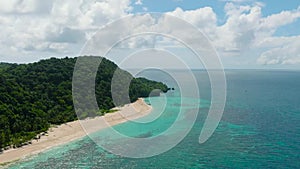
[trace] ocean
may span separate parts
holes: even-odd
[[[222,118],[217,128],[211,137],[204,144],[199,144],[199,136],[210,107],[211,95],[210,82],[206,71],[200,70],[191,71],[196,78],[200,98],[190,97],[183,97],[180,93],[180,87],[172,77],[158,70],[149,70],[140,73],[140,75],[157,81],[161,81],[176,89],[167,93],[162,97],[145,98],[146,102],[152,105],[154,114],[162,111],[160,117],[148,123],[140,124],[133,122],[127,122],[113,127],[114,129],[127,136],[138,138],[154,137],[166,131],[174,122],[179,115],[178,111],[181,107],[185,116],[192,110],[199,110],[198,115],[194,124],[189,132],[176,146],[161,154],[146,158],[130,158],[110,153],[100,147],[88,136],[65,145],[59,146],[11,165],[7,168],[15,169],[20,168],[37,169],[70,168],[74,169],[79,168],[135,168],[139,169],[146,168],[300,168],[300,71],[276,70],[226,70],[227,91],[226,104]],[[186,85],[191,84],[186,77],[187,72],[180,70],[172,70],[178,79],[184,80]],[[93,139],[104,139],[109,133],[103,130],[94,134]],[[174,132],[183,130],[181,125]],[[167,141],[162,140],[162,143],[168,144]],[[183,105],[181,100],[186,100]],[[166,103],[165,107],[160,104]],[[146,151],[148,147],[143,147]],[[186,120],[194,121],[188,118]],[[189,91],[193,93],[197,91]]]

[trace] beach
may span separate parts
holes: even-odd
[[[115,112],[106,114],[107,115],[103,116],[70,122],[57,126],[50,128],[46,134],[42,136],[37,140],[32,140],[32,144],[27,145],[19,148],[12,148],[3,152],[0,156],[0,164],[10,163],[27,157],[41,152],[46,150],[75,140],[83,137],[91,133],[98,131],[107,127],[119,124],[131,120],[137,119],[151,113],[152,107],[146,104],[142,98],[139,98],[136,102],[119,107],[114,108]]]

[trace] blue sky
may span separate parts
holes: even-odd
[[[214,11],[217,15],[219,19],[217,24],[223,24],[226,20],[226,16],[224,11],[224,7],[226,3],[231,2],[226,0],[143,0],[141,5],[137,5],[133,3],[134,8],[133,11],[134,13],[153,12],[167,12],[175,10],[178,6],[184,10],[194,10],[200,8],[206,7],[207,6],[212,7]],[[287,10],[294,10],[300,5],[300,1],[294,0],[287,0],[283,1],[273,0],[255,1],[251,0],[240,0],[242,1],[237,3],[240,5],[249,5],[259,2],[264,4],[264,7],[262,11],[262,16],[266,16],[281,12]],[[276,36],[283,36],[300,35],[300,20],[295,22],[295,23],[281,27],[276,32]],[[146,11],[142,8],[147,8],[147,11]]]
[[[295,0],[279,1],[265,0],[267,1],[241,0],[217,0],[213,1],[209,0],[166,0],[162,1],[156,0],[144,0],[139,3],[134,3],[133,13],[154,12],[168,12],[173,11],[177,8],[180,8],[184,11],[191,11],[207,7],[211,7],[217,18],[217,25],[221,27],[223,25],[228,21],[229,16],[226,14],[225,7],[228,3],[232,3],[238,6],[260,6],[261,10],[261,18],[265,18],[269,17],[273,15],[282,13],[285,11],[294,11],[299,8],[300,2]],[[265,63],[261,64],[257,63],[258,57],[264,53],[264,49],[254,49],[250,51],[241,52],[243,53],[239,55],[247,55],[233,58],[229,57],[222,57],[222,53],[220,54],[225,68],[233,68],[241,69],[245,68],[249,69],[253,68],[264,69],[298,69],[299,67],[298,60],[296,64],[285,64],[279,63],[285,61],[279,61],[275,64],[271,63]],[[285,24],[277,27],[273,30],[275,32],[268,38],[272,37],[285,38],[299,36],[300,34],[300,19],[296,18],[293,22]],[[183,55],[184,53],[182,50],[181,52]],[[252,55],[257,55],[256,56],[250,56]],[[290,47],[285,47],[288,49]],[[245,12],[248,13],[249,11]]]
[[[296,0],[285,0],[284,2],[271,0],[258,1],[248,0],[234,1],[227,0],[229,1],[223,0],[162,0],[143,0],[141,5],[135,5],[136,0],[131,3],[136,7],[140,6],[141,7],[147,7],[149,11],[154,12],[164,12],[173,11],[175,8],[180,7],[185,10],[192,10],[208,6],[212,7],[216,12],[217,14],[224,15],[224,7],[226,3],[231,2],[236,2],[241,5],[243,5],[252,4],[257,2],[261,2],[265,4],[265,6],[263,14],[265,15],[269,15],[274,13],[278,13],[284,10],[289,10],[297,8],[299,6],[300,2]],[[135,7],[134,12],[141,12],[144,10],[141,8],[136,8]]]
[[[192,24],[208,37],[218,54],[225,68],[295,69],[300,69],[300,1],[295,0],[277,1],[267,0],[263,1],[245,0],[125,0],[93,0],[77,1],[67,0],[63,1],[55,0],[44,1],[36,0],[10,1],[0,1],[0,62],[10,62],[23,63],[32,62],[51,57],[77,56],[84,45],[100,28],[121,18],[133,14],[142,13],[157,12],[174,16]],[[145,44],[158,47],[162,44],[161,48],[168,49],[179,54],[184,61],[195,63],[191,58],[191,53],[176,45],[169,48],[170,42],[156,38],[132,38],[126,46],[126,51],[118,49],[110,53],[111,59],[118,63],[125,54],[145,48]],[[132,21],[135,29],[129,31],[139,30],[139,25],[142,25],[147,16],[142,19]],[[108,41],[114,36],[114,32],[107,32]],[[151,18],[147,18],[149,22],[151,22]],[[167,23],[170,27],[173,23]]]

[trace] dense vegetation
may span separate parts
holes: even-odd
[[[0,149],[10,145],[19,146],[23,143],[34,138],[39,133],[48,130],[51,124],[60,124],[71,121],[76,120],[77,116],[74,109],[72,94],[72,81],[74,66],[78,58],[70,58],[58,59],[52,58],[47,60],[43,60],[35,63],[27,64],[14,64],[0,63]],[[111,88],[111,83],[114,72],[119,72],[119,78],[116,84],[126,86],[126,82],[131,82],[129,88],[129,101],[133,102],[139,97],[146,97],[155,89],[159,89],[164,92],[168,90],[166,85],[162,83],[148,80],[144,78],[134,78],[127,72],[120,69],[112,62],[103,58],[97,73],[95,90],[98,107],[100,111],[94,112],[88,109],[82,111],[79,116],[82,118],[89,116],[101,115],[113,107],[127,103],[122,97],[127,97],[123,91],[117,91],[115,97],[118,96],[113,103]],[[86,93],[79,94],[78,98],[84,98]],[[98,59],[101,57],[79,57],[82,58],[91,58]],[[82,83],[87,77],[84,73],[82,79]],[[80,101],[75,99],[74,101]]]

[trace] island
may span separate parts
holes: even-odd
[[[86,56],[73,58],[52,58],[33,63],[25,64],[20,64],[0,63],[0,152],[8,152],[15,148],[29,145],[41,141],[47,137],[53,136],[50,130],[56,130],[65,127],[75,125],[74,129],[78,128],[78,119],[96,119],[100,116],[107,118],[112,116],[108,114],[118,114],[118,112],[123,110],[124,105],[132,105],[141,104],[141,112],[148,111],[150,106],[145,104],[141,98],[148,97],[153,90],[156,96],[158,91],[165,92],[169,90],[168,86],[160,82],[149,80],[145,78],[135,78],[129,73],[121,69],[114,63],[102,57]],[[98,111],[90,111],[86,110],[81,113],[75,113],[72,94],[72,80],[74,68],[77,59],[83,57],[97,59],[101,58],[102,60],[98,70],[95,85],[96,99],[99,107]],[[126,78],[130,78],[129,95],[130,103],[117,102],[117,104],[113,101],[111,93],[111,81],[116,70],[120,72]],[[111,121],[113,125],[127,120],[121,120]],[[84,135],[79,133],[76,137],[70,137],[67,141]],[[120,107],[120,109],[112,109],[115,107]],[[134,115],[135,118],[141,115]]]

